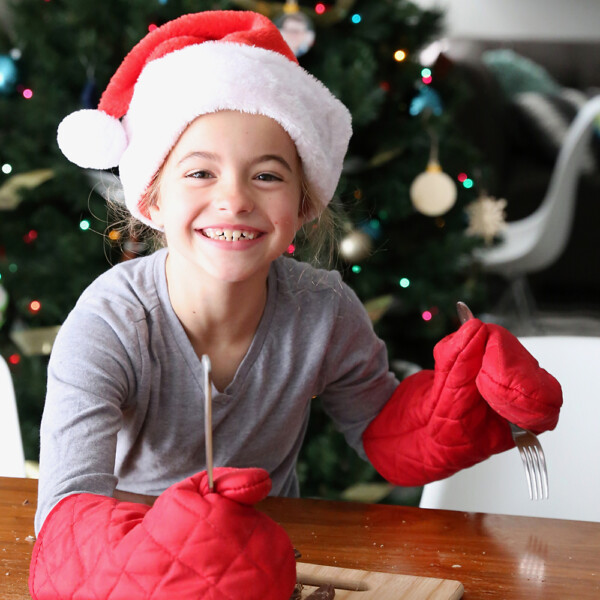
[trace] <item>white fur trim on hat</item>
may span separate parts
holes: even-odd
[[[129,109],[122,122],[129,142],[119,164],[126,203],[133,215],[151,226],[151,221],[139,211],[139,203],[156,172],[189,123],[201,115],[222,110],[234,110],[267,116],[277,121],[295,142],[309,184],[321,206],[325,207],[332,198],[341,173],[343,161],[351,134],[351,116],[348,110],[320,81],[279,53],[252,46],[214,41],[185,47],[147,64],[136,83]]]

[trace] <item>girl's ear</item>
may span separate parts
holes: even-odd
[[[163,215],[160,204],[160,200],[151,204],[147,209],[149,217],[154,224],[159,228],[164,228],[164,222]]]

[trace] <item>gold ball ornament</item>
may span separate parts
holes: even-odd
[[[366,259],[370,254],[372,250],[372,239],[367,233],[357,230],[353,230],[342,239],[339,247],[341,256],[348,262],[357,262]]]
[[[439,216],[447,212],[454,206],[457,196],[457,191],[455,183],[450,176],[443,172],[438,162],[431,161],[424,172],[417,176],[411,185],[410,190],[410,195],[413,205],[417,211],[425,215],[434,217]]]

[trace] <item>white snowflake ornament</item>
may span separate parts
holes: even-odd
[[[505,211],[507,203],[505,199],[499,199],[489,196],[480,196],[478,199],[468,205],[465,209],[469,218],[469,225],[466,231],[467,235],[479,236],[483,238],[486,244],[491,244],[496,236],[502,232],[506,227]]]

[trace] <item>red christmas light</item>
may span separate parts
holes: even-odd
[[[29,311],[34,314],[38,313],[41,309],[41,302],[37,300],[34,300],[29,303]]]
[[[36,240],[38,236],[38,234],[36,230],[30,230],[28,233],[23,236],[23,241],[24,239],[25,243],[29,244]]]
[[[319,3],[315,5],[315,12],[320,15],[324,13],[326,11],[326,7],[325,4],[321,3]]]
[[[15,353],[9,356],[8,361],[11,365],[18,365],[21,359],[20,355]]]

